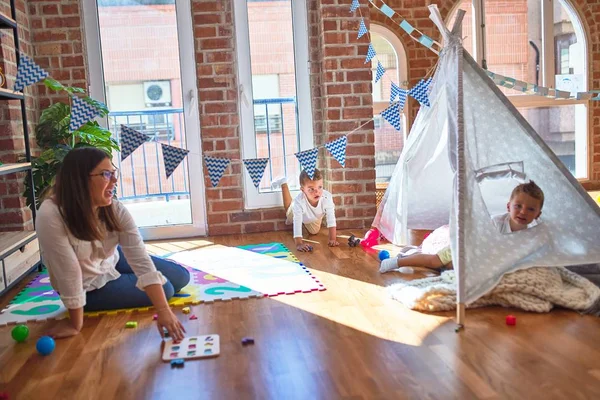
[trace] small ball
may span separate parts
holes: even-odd
[[[43,336],[38,340],[36,344],[36,348],[37,350],[40,354],[45,356],[50,354],[54,351],[55,347],[55,343],[54,339],[48,336]]]
[[[384,260],[390,258],[390,254],[387,250],[383,250],[379,252],[378,257],[379,255],[379,260],[383,261]]]
[[[11,333],[13,339],[18,342],[24,342],[27,338],[29,334],[29,330],[27,326],[23,325],[16,325],[18,326],[14,327]]]

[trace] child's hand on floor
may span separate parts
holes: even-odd
[[[334,239],[330,239],[328,242],[328,246],[330,247],[334,247],[339,246],[339,242],[338,241]]]
[[[297,244],[297,250],[303,252],[309,252],[313,250],[312,246],[311,246],[307,244],[303,243],[301,244]]]

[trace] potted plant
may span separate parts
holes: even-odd
[[[42,112],[35,130],[36,141],[41,153],[39,157],[32,158],[32,167],[33,183],[36,195],[36,202],[35,207],[39,208],[43,199],[49,188],[53,185],[55,177],[65,156],[71,149],[79,147],[90,146],[104,150],[112,158],[112,151],[120,151],[117,143],[111,136],[111,132],[100,125],[95,121],[89,121],[73,132],[69,130],[71,115],[71,105],[60,102],[56,102]],[[100,117],[105,117],[110,112],[104,104],[93,99],[86,95],[84,89],[65,86],[53,79],[47,77],[44,81],[45,86],[54,91],[61,92],[67,92],[70,101],[72,96],[80,94],[83,100],[93,105],[100,110]],[[23,195],[26,199],[28,207],[34,208],[31,188],[32,183],[28,174],[25,180],[25,190]]]

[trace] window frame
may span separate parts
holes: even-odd
[[[577,36],[583,41],[582,48],[589,49],[589,39],[586,31],[583,26],[581,17],[569,0],[540,0],[541,4],[542,38],[540,77],[542,86],[555,89],[555,73],[554,38],[554,2],[558,1],[566,10],[573,22],[573,26]],[[592,125],[591,100],[562,99],[558,100],[541,96],[519,94],[511,95],[507,94],[507,97],[516,108],[529,108],[556,107],[581,104],[586,106],[586,137],[584,149],[579,148],[576,140],[576,161],[578,151],[584,151],[587,155],[586,159],[585,172],[581,177],[575,177],[582,183],[589,182],[593,155],[592,146],[592,136],[589,129]],[[472,0],[473,30],[473,57],[482,68],[487,69],[487,60],[485,13],[485,0]],[[583,51],[583,59],[585,82],[584,91],[588,90],[590,79],[588,56],[589,51]],[[447,21],[451,21],[462,3],[458,2],[452,11],[448,15]]]
[[[372,22],[370,26],[370,31],[384,38],[392,47],[395,52],[398,65],[397,72],[398,70],[397,83],[402,87],[404,82],[409,83],[409,67],[408,63],[407,52],[402,42],[394,32],[385,26]],[[405,142],[411,127],[408,117],[410,109],[410,102],[407,100],[401,113],[403,141]],[[373,100],[373,115],[378,115],[389,106],[389,99],[380,101]],[[387,188],[388,182],[377,183],[377,189],[383,189]],[[371,63],[375,63],[374,59]]]
[[[313,121],[310,76],[308,15],[307,0],[290,0],[290,6],[292,10],[292,24],[294,43],[294,59],[295,69],[298,137],[299,151],[308,150],[314,147]],[[254,114],[249,30],[247,0],[234,0],[234,22],[236,34],[236,42],[240,120],[241,156],[245,159],[257,158],[256,141],[256,134],[254,124]],[[258,209],[282,206],[282,197],[279,191],[260,192],[255,187],[248,173],[243,171],[243,180],[245,209]],[[286,162],[296,162],[295,158],[287,156]],[[292,190],[292,197],[300,191]]]

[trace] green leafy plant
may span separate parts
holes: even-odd
[[[56,102],[42,112],[35,130],[35,136],[38,147],[42,150],[41,156],[32,158],[32,165],[33,185],[35,189],[36,197],[35,207],[39,208],[40,204],[48,190],[53,184],[57,173],[65,156],[71,149],[79,147],[95,147],[103,150],[112,158],[112,151],[119,151],[118,143],[111,137],[111,132],[100,125],[95,121],[89,121],[73,132],[69,130],[71,115],[71,105],[60,102]],[[86,95],[84,89],[65,86],[53,79],[47,77],[44,81],[45,86],[54,91],[61,92],[66,92],[71,100],[73,96],[78,95],[83,100],[95,106],[100,112],[100,117],[105,117],[110,112],[104,104],[93,99]],[[23,195],[26,199],[28,207],[33,208],[34,204],[31,188],[32,183],[28,174],[25,180],[25,190]]]

